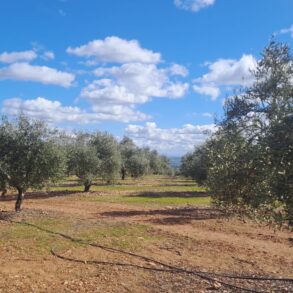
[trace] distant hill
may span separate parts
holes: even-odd
[[[181,161],[181,157],[169,157],[170,163],[173,168],[178,169],[180,166]]]

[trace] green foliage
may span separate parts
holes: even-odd
[[[69,173],[77,176],[85,187],[84,191],[89,191],[90,187],[92,184],[94,179],[99,175],[100,167],[100,161],[97,154],[96,148],[91,145],[88,137],[83,135],[84,134],[79,134],[76,139],[76,141],[68,146],[68,169]]]
[[[293,111],[293,58],[287,45],[279,44],[272,41],[264,51],[262,58],[258,61],[256,69],[253,73],[255,80],[252,86],[244,90],[239,94],[227,99],[224,108],[224,117],[218,124],[218,130],[202,147],[198,148],[192,153],[186,154],[182,159],[181,172],[184,176],[193,178],[200,184],[205,182],[211,193],[214,203],[225,207],[225,209],[260,217],[264,220],[293,223]]]
[[[157,166],[153,174],[166,175],[170,176],[174,174],[174,170],[172,169],[170,159],[163,155],[159,155],[155,161]],[[152,164],[150,164],[150,168],[153,169]]]
[[[263,161],[261,160],[256,161],[255,158],[260,156],[258,148],[247,144],[246,140],[239,133],[231,131],[227,133],[219,130],[207,144],[208,155],[209,163],[207,184],[213,197],[217,203],[225,203],[229,205],[249,204],[254,207],[258,207],[260,203],[267,199],[267,184],[263,177]]]
[[[136,153],[137,149],[137,147],[131,139],[127,137],[124,137],[120,143],[119,145],[119,149],[121,154],[122,162],[125,165],[127,165],[127,161]]]
[[[8,186],[7,180],[5,176],[5,175],[0,172],[0,186],[1,196],[4,196],[7,190],[7,184]]]
[[[205,182],[207,178],[207,162],[206,147],[204,146],[199,146],[201,147],[196,147],[194,151],[191,153],[189,153],[182,157],[181,161],[180,172],[183,176],[189,177],[195,180],[199,185],[203,185]]]
[[[254,211],[261,211],[265,218],[273,218],[283,221],[289,221],[292,225],[293,205],[293,137],[292,133],[293,121],[293,59],[290,54],[288,46],[272,41],[264,51],[262,58],[258,63],[254,72],[255,80],[254,84],[242,93],[231,98],[226,102],[224,119],[219,123],[219,130],[207,144],[209,169],[208,174],[208,185],[216,202],[227,205],[232,205]]]
[[[121,171],[122,179],[124,180],[126,175],[128,174],[134,177],[133,173],[133,169],[135,171],[134,167],[133,160],[132,158],[137,154],[138,148],[130,138],[126,137],[124,137],[120,143],[119,146],[122,162]],[[143,173],[141,176],[144,175]]]
[[[111,135],[107,133],[98,132],[94,135],[87,133],[79,133],[76,135],[68,135],[64,133],[50,130],[43,121],[30,121],[27,117],[21,116],[15,121],[11,122],[3,118],[0,128],[0,137],[1,141],[0,156],[0,190],[5,192],[8,185],[17,189],[19,194],[16,206],[17,211],[20,207],[25,193],[29,188],[41,188],[50,181],[57,181],[67,170],[67,175],[74,175],[78,177],[80,181],[84,186],[84,191],[88,191],[96,178],[100,177],[108,183],[113,183],[117,178],[122,168],[130,175],[135,178],[143,176],[147,174],[171,174],[172,172],[168,159],[147,148],[140,148],[136,146],[132,140],[126,137],[118,144],[117,140]]]
[[[264,141],[267,148],[268,166],[269,175],[270,181],[270,188],[274,198],[281,202],[285,203],[286,214],[290,217],[293,217],[293,130],[293,115],[281,119],[278,123],[274,125],[269,129],[266,137]]]
[[[166,156],[158,154],[159,153],[155,150],[151,150],[148,148],[144,148],[141,150],[144,155],[149,161],[149,169],[148,173],[150,174],[161,175],[173,175],[173,170],[170,164],[169,160]]]
[[[0,127],[0,139],[1,143],[0,152],[0,175],[1,185],[8,184],[18,190],[19,195],[23,197],[23,193],[29,188],[39,188],[49,181],[53,181],[61,177],[65,169],[65,156],[63,151],[54,141],[54,132],[50,131],[44,123],[40,121],[29,121],[25,116],[20,116],[16,121],[10,122],[3,117]],[[16,209],[19,209],[21,202],[19,202]]]
[[[2,121],[0,128],[0,138],[1,142],[0,155],[0,166],[2,177],[6,179],[10,186],[26,190],[29,188],[40,188],[49,180],[57,179],[61,177],[65,167],[64,154],[61,148],[54,143],[52,133],[43,122],[37,121],[32,122],[22,115],[16,122],[10,122],[4,119]]]
[[[150,150],[149,148],[141,148],[137,147],[131,139],[125,136],[121,142],[120,141],[119,147],[122,159],[122,173],[125,172],[129,175],[136,178],[149,174],[166,175],[172,175],[173,171],[170,165],[170,163],[167,157],[158,154],[158,152],[154,150]]]
[[[118,144],[116,140],[111,134],[105,133],[97,132],[93,138],[91,142],[92,146],[95,147],[97,154],[98,158],[100,161],[100,173],[101,177],[109,183],[114,182],[117,178],[119,174],[121,167],[121,156],[118,148]]]
[[[149,162],[147,158],[142,154],[139,152],[137,152],[130,157],[127,163],[127,166],[130,173],[132,177],[137,178],[142,176],[146,174],[149,168]]]

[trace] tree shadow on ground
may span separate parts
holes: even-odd
[[[105,212],[98,214],[105,217],[113,217],[111,218],[120,217],[145,217],[145,220],[154,224],[167,225],[181,225],[190,223],[195,220],[207,220],[214,219],[223,218],[224,214],[220,209],[212,208],[175,208],[171,209],[167,209],[145,210],[140,210],[118,211]]]
[[[59,197],[70,196],[78,193],[82,193],[82,191],[75,191],[66,190],[62,191],[57,191],[39,192],[27,192],[25,195],[25,199],[45,199],[55,197]],[[16,200],[17,195],[9,195],[11,194],[4,196],[0,197],[0,202],[12,201]]]
[[[127,196],[130,197],[139,197],[158,198],[164,198],[173,197],[190,198],[205,197],[209,197],[209,195],[207,192],[203,191],[160,191],[152,192],[146,191],[148,192],[142,192],[135,194]]]

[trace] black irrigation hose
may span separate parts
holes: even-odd
[[[270,277],[256,276],[238,275],[226,274],[210,273],[206,273],[208,274],[220,277],[228,278],[233,279],[251,280],[260,281],[275,281],[288,282],[293,283],[293,279],[291,278],[278,278]]]
[[[60,236],[73,242],[76,242],[90,246],[95,247],[111,252],[129,255],[133,257],[139,258],[149,262],[157,263],[158,264],[169,269],[169,270],[150,268],[144,267],[149,270],[151,269],[159,271],[170,272],[178,272],[195,275],[203,279],[213,282],[217,282],[223,285],[223,286],[248,292],[261,293],[264,291],[257,291],[252,289],[244,288],[221,281],[209,276],[209,275],[213,275],[219,277],[229,278],[233,279],[237,279],[261,281],[280,281],[293,282],[293,279],[289,278],[275,278],[259,277],[228,275],[212,273],[196,271],[187,270],[182,268],[175,267],[150,258],[133,253],[124,251],[117,249],[93,243],[87,242],[81,239],[74,238],[68,235],[58,232],[51,231],[38,226],[33,224],[22,221],[21,222],[17,221],[2,219],[5,221],[24,225],[31,226],[47,233]],[[121,265],[127,266],[125,265],[140,267],[136,265],[119,263],[118,265],[123,266]],[[96,261],[88,261],[87,264],[92,262],[103,264],[110,264]],[[81,260],[76,260],[72,259],[72,261],[81,262],[86,263]],[[52,249],[50,253],[57,255]],[[65,257],[59,256],[59,258],[65,259]]]
[[[153,262],[163,266],[168,267],[172,269],[177,269],[177,268],[153,259],[140,255],[138,255],[134,253],[128,252],[94,243],[90,243],[81,239],[74,238],[68,235],[58,232],[54,232],[35,225],[30,223],[24,222],[10,221],[19,224],[23,224],[34,227],[38,229],[46,232],[52,234],[58,235],[74,242],[77,242],[102,249],[111,252],[127,254],[128,255],[145,260],[146,261]],[[265,281],[280,281],[293,282],[293,278],[276,278],[272,277],[252,276],[223,274],[213,273],[198,271],[194,271],[192,272],[200,273],[222,277],[236,279],[256,280]]]
[[[80,263],[87,264],[109,265],[113,266],[130,267],[146,270],[162,272],[165,272],[176,273],[172,270],[168,270],[164,269],[147,267],[129,263],[109,262],[104,261],[88,260],[82,260],[63,256],[57,253],[56,252],[52,247],[51,250],[51,254],[55,257],[59,258],[63,260]]]
[[[133,264],[128,263],[108,262],[103,261],[87,260],[83,260],[66,257],[58,254],[52,249],[51,248],[51,253],[53,256],[58,258],[64,260],[72,262],[87,264],[109,265],[115,266],[132,267],[140,269],[154,271],[172,273],[184,273],[196,275],[196,276],[209,281],[216,282],[217,282],[226,287],[228,287],[232,289],[237,289],[243,291],[251,292],[256,293],[264,293],[264,291],[258,291],[241,287],[224,282],[207,276],[201,275],[195,272],[189,271],[179,268],[173,270],[169,270],[156,268],[152,268]]]

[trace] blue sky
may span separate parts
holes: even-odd
[[[129,136],[139,145],[147,145],[169,155],[181,155],[206,139],[207,133],[214,130],[214,116],[221,116],[223,102],[236,88],[248,86],[254,82],[250,70],[254,68],[262,50],[274,33],[277,40],[293,45],[293,0],[64,0],[0,0],[0,6],[0,110],[3,115],[14,116],[21,112],[33,118],[44,119],[54,126],[70,131],[81,129],[108,131],[118,137]]]

